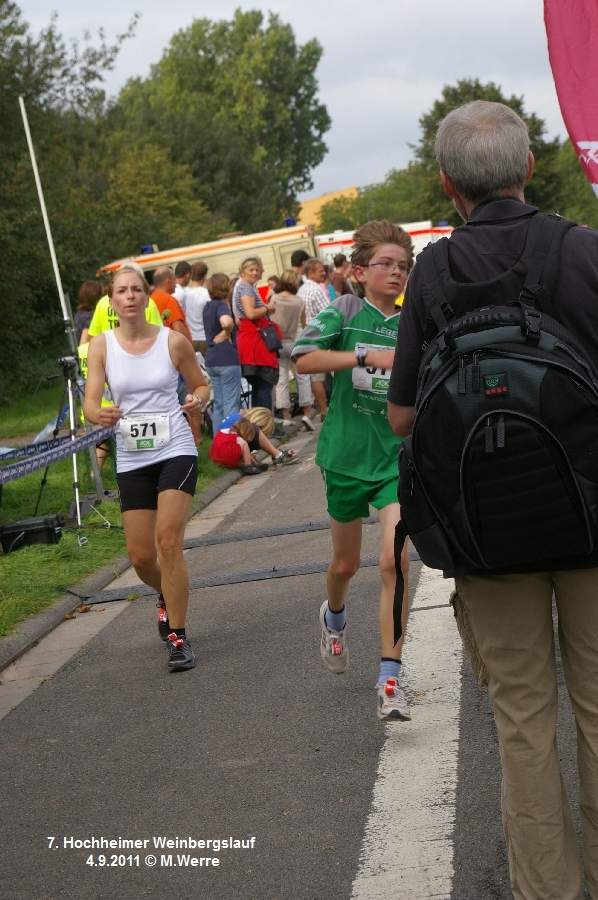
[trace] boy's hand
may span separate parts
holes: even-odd
[[[394,350],[375,351],[369,350],[366,355],[365,359],[366,367],[377,368],[384,370],[388,370],[392,369],[394,358]]]

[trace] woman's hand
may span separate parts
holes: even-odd
[[[266,305],[268,312],[272,313],[275,312],[276,308],[276,300],[272,298]]]
[[[186,402],[181,406],[182,412],[194,417],[200,416],[204,405],[198,396],[191,394],[186,394]]]
[[[100,427],[113,427],[119,420],[123,418],[123,412],[120,407],[114,405],[112,406],[100,407],[99,420]]]

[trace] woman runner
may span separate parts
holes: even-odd
[[[168,669],[172,672],[194,667],[195,659],[185,632],[185,623],[189,592],[189,577],[183,553],[184,531],[197,479],[197,452],[190,427],[184,416],[198,416],[211,395],[190,344],[183,334],[148,323],[145,314],[149,299],[149,288],[144,278],[133,270],[121,269],[115,275],[109,289],[110,305],[119,318],[120,327],[91,339],[88,357],[88,374],[84,410],[87,420],[102,426],[120,425],[116,432],[117,452],[117,477],[128,554],[139,578],[159,593],[159,631],[168,648]],[[188,389],[185,404],[179,405],[177,387],[179,371]],[[108,382],[115,406],[101,407],[104,382]]]

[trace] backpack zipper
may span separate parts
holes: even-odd
[[[480,392],[480,370],[479,363],[480,355],[477,351],[473,353],[472,378],[472,392]]]
[[[485,430],[485,449],[486,453],[490,453],[494,452],[493,427],[492,416],[488,416],[486,419]]]

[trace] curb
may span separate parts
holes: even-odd
[[[82,601],[64,593],[54,604],[43,611],[26,618],[15,626],[19,631],[0,638],[0,672],[14,662],[57,627],[64,619],[65,615],[73,613]],[[108,564],[97,571],[83,582],[71,589],[81,594],[90,594],[101,590],[130,567],[129,557],[116,557]],[[225,473],[193,498],[189,519],[198,514],[233,484],[244,476],[240,470],[232,470]],[[301,428],[301,422],[288,429],[288,437],[296,434]],[[273,438],[272,443],[276,446],[280,442]]]

